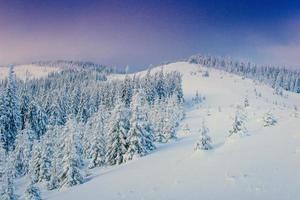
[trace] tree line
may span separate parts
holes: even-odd
[[[152,73],[150,69],[144,76],[126,75],[124,79],[118,79],[110,78],[110,71],[104,68],[86,68],[68,69],[50,74],[44,78],[22,81],[17,79],[11,66],[7,79],[0,82],[0,162],[0,175],[3,187],[1,194],[13,193],[13,179],[25,176],[31,177],[28,191],[36,191],[36,183],[45,182],[49,190],[66,186],[71,186],[85,182],[83,169],[120,164],[147,154],[156,148],[156,142],[167,142],[172,139],[176,138],[175,132],[179,122],[184,117],[182,106],[184,100],[181,84],[181,74],[175,71],[166,73],[162,69]]]

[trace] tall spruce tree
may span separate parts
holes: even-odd
[[[12,164],[12,160],[10,156],[8,154],[5,158],[5,165],[4,172],[2,175],[2,179],[0,195],[0,199],[3,200],[17,200],[18,198],[15,192],[14,178]]]
[[[62,162],[62,166],[63,168],[60,175],[60,182],[62,187],[69,187],[83,183],[84,179],[81,173],[81,169],[80,169],[82,164],[81,151],[80,153],[81,146],[79,138],[79,134],[77,129],[75,120],[73,118],[69,118],[63,131],[64,133],[63,149]]]
[[[108,143],[106,157],[106,163],[110,165],[120,164],[124,162],[124,156],[127,151],[128,146],[127,141],[127,135],[129,128],[128,114],[128,110],[125,108],[124,104],[119,101],[118,101],[117,105],[112,114],[108,128]]]
[[[21,128],[21,117],[19,100],[17,92],[17,85],[16,78],[14,72],[13,67],[10,67],[7,85],[0,103],[0,142],[2,143],[2,147],[7,151],[10,151],[14,149],[15,144],[15,140],[18,132]]]
[[[128,132],[127,142],[128,144],[128,148],[126,153],[125,160],[130,160],[136,157],[144,156],[145,155],[150,151],[154,149],[155,149],[155,147],[153,143],[153,139],[152,134],[153,136],[152,130],[149,123],[145,113],[145,110],[143,110],[143,106],[145,106],[146,100],[141,98],[145,95],[140,95],[144,92],[136,92],[134,96],[133,97],[132,106],[131,104],[132,111],[132,115],[130,121],[130,128]]]

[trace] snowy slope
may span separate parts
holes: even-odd
[[[85,199],[128,199],[132,200],[139,199],[207,199],[224,199],[237,200],[254,199],[291,200],[300,199],[300,177],[299,173],[300,165],[300,118],[295,117],[294,105],[300,106],[300,94],[286,93],[286,97],[274,95],[271,88],[237,76],[209,68],[209,77],[201,76],[206,69],[194,64],[180,62],[163,66],[166,71],[177,70],[183,74],[183,86],[186,103],[185,108],[186,116],[178,130],[178,140],[161,146],[151,154],[123,165],[106,168],[100,168],[87,172],[89,176],[86,183],[67,189],[49,192],[43,191],[43,197],[50,199],[64,200]],[[228,130],[231,128],[237,105],[242,105],[246,95],[249,100],[250,106],[246,108],[248,136],[228,138]],[[205,119],[213,141],[214,149],[210,151],[193,151],[198,135],[198,131],[203,119]],[[263,127],[262,117],[267,111],[272,111],[279,123],[272,127]],[[195,96],[196,90],[206,97],[206,101],[200,105],[193,106],[190,99]],[[192,133],[187,135],[183,133],[182,128],[187,123]],[[255,88],[257,93],[261,93],[261,97],[255,96]],[[152,70],[160,70],[159,67]]]
[[[15,71],[17,77],[23,80],[35,78],[39,78],[47,76],[49,73],[54,72],[62,70],[61,69],[57,67],[53,67],[41,66],[33,64],[30,64],[26,65],[18,65],[14,67],[14,71]],[[0,79],[4,79],[7,76],[9,68],[7,67],[0,67]]]

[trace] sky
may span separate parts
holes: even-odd
[[[252,61],[257,63],[292,66],[300,69],[300,1],[287,0],[283,1],[271,0],[212,0],[206,1],[198,0],[64,0],[0,0],[0,64],[17,63],[23,63],[41,60],[55,60],[59,59],[76,60],[86,60],[117,67],[129,66],[130,70],[138,70],[164,62],[186,58],[194,54],[217,55]]]

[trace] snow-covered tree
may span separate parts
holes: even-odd
[[[98,110],[98,111],[92,118],[90,122],[92,125],[91,133],[92,135],[92,139],[91,150],[90,155],[91,153],[91,158],[89,166],[89,168],[92,168],[102,166],[105,164],[105,159],[107,138],[105,130],[106,117],[104,111],[108,112],[103,107]]]
[[[213,148],[211,142],[212,144],[212,141],[209,135],[208,136],[209,130],[206,126],[203,120],[202,125],[202,126],[200,130],[199,129],[200,135],[200,136],[195,146],[195,150],[209,150]]]
[[[62,146],[63,151],[62,160],[62,166],[63,168],[60,175],[60,182],[62,187],[70,187],[79,184],[83,183],[84,179],[81,173],[82,158],[81,157],[81,145],[80,143],[78,130],[76,128],[76,123],[74,119],[70,118],[67,122],[65,126],[63,131],[64,133],[64,140]]]
[[[11,160],[10,156],[5,156],[8,157],[5,161],[6,162],[5,165],[4,172],[2,175],[1,179],[2,179],[0,195],[0,200],[17,200],[18,198],[15,192],[14,179],[13,171],[11,163],[12,160]]]
[[[232,129],[229,132],[229,137],[233,135],[237,135],[242,136],[246,135],[247,131],[246,127],[245,126],[245,122],[246,118],[242,110],[238,109],[235,114],[234,119],[234,121],[232,125]]]
[[[199,104],[201,103],[206,99],[200,95],[197,89],[195,96],[195,97],[192,98],[192,102],[193,100],[194,104]]]
[[[139,94],[144,92],[136,92],[134,96],[133,97],[131,108],[132,108],[132,115],[130,121],[130,128],[128,132],[127,142],[128,144],[128,148],[125,156],[125,160],[130,160],[136,157],[144,156],[145,155],[150,151],[154,149],[155,149],[155,147],[153,143],[153,139],[152,134],[153,136],[152,130],[148,121],[147,116],[144,109],[143,108],[144,104],[145,106],[146,100],[141,98],[144,96]]]
[[[7,86],[6,87],[2,98],[0,98],[0,142],[2,143],[2,147],[7,151],[10,151],[14,149],[15,141],[18,132],[21,128],[22,124],[21,123],[21,119],[20,104],[17,92],[17,85],[13,68],[12,66],[9,71],[8,78]]]
[[[300,74],[299,70],[288,69],[281,67],[281,68],[273,66],[258,66],[249,62],[247,63],[232,60],[232,59],[220,57],[210,56],[197,55],[190,57],[189,62],[196,63],[209,68],[215,68],[239,75],[245,78],[251,78],[258,81],[263,82],[271,86],[275,89],[275,94],[283,95],[283,89],[294,92],[300,93]]]
[[[112,114],[108,128],[109,129],[108,136],[108,140],[106,158],[106,163],[110,165],[120,164],[124,162],[124,155],[127,151],[128,146],[127,141],[127,134],[129,129],[128,112],[122,104],[123,103],[118,103]]]
[[[13,159],[13,164],[15,171],[15,176],[18,177],[22,176],[28,173],[29,167],[29,162],[31,158],[32,145],[32,141],[30,138],[30,133],[31,135],[30,129],[26,129],[29,127],[25,127],[25,129],[23,130],[17,135],[15,148],[12,155]]]
[[[41,148],[41,144],[37,141],[35,141],[33,145],[32,155],[31,159],[29,163],[29,174],[33,183],[37,183],[38,182],[41,180],[41,173],[40,175],[42,162]]]
[[[31,127],[31,128],[35,133],[35,139],[37,139],[39,140],[41,136],[45,133],[47,129],[46,129],[48,122],[48,118],[44,110],[39,104],[34,101],[32,101],[28,111],[28,122],[30,123]]]
[[[166,96],[166,91],[165,84],[166,84],[164,80],[165,80],[165,77],[164,72],[162,67],[161,70],[155,74],[156,84],[156,93],[158,97],[159,100],[163,100]]]
[[[53,146],[51,146],[51,153],[52,151],[53,155],[51,155],[51,164],[50,175],[50,179],[47,183],[47,188],[48,190],[52,190],[60,187],[59,177],[60,173],[61,166],[62,164],[61,160],[63,149],[60,143],[62,138],[59,137],[63,134],[59,134],[60,127],[56,126],[53,127],[48,129],[46,135],[52,135],[53,137],[54,138],[50,141],[53,141]]]
[[[209,77],[209,72],[206,70],[203,74],[202,76],[205,77]]]
[[[276,118],[274,116],[271,112],[267,112],[263,117],[263,119],[264,125],[262,125],[266,127],[268,126],[272,126],[276,124],[277,122]]]
[[[179,121],[183,118],[183,112],[182,108],[179,103],[173,95],[166,103],[166,108],[164,116],[164,123],[162,131],[167,141],[168,141],[171,139],[176,139],[176,135],[175,128],[179,125]]]
[[[166,107],[164,106],[164,102],[160,101],[161,100],[156,99],[153,105],[151,106],[149,119],[151,124],[153,125],[154,135],[154,141],[163,143],[167,142],[167,140],[165,136],[163,130],[164,126],[165,122],[164,124],[165,119],[164,118],[166,111]]]
[[[28,200],[42,200],[40,191],[39,189],[34,183],[30,182],[26,189],[25,194],[25,199]]]
[[[249,107],[250,103],[249,105],[249,102],[247,95],[244,99],[244,107]]]
[[[54,130],[51,128],[42,136],[41,141],[41,155],[40,174],[40,181],[49,181],[51,176],[51,170],[53,163],[56,148],[55,147],[57,141],[55,137]]]

